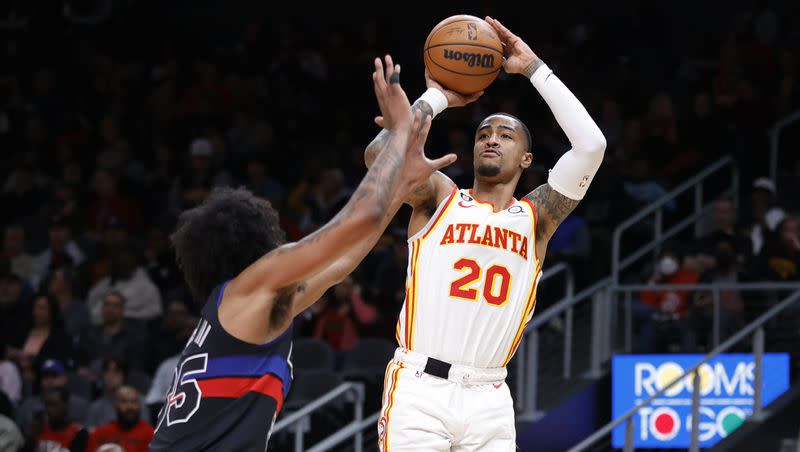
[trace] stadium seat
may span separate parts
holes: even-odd
[[[346,352],[340,373],[345,378],[365,379],[371,381],[378,380],[382,380],[386,367],[396,348],[395,344],[388,340],[380,338],[366,338],[358,341],[351,349]]]
[[[285,409],[287,412],[294,411],[302,407],[337,387],[342,383],[341,377],[329,369],[312,370],[296,369],[294,379],[289,393],[286,400]]]
[[[309,338],[300,338],[293,341],[292,359],[291,359],[294,369],[299,370],[334,370],[334,352],[328,343],[317,339]]]

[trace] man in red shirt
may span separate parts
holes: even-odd
[[[40,433],[36,437],[37,450],[60,450],[58,446],[62,447],[68,450],[82,450],[86,442],[86,432],[80,424],[69,422],[69,393],[64,387],[45,391],[42,396],[47,418]]]
[[[114,395],[114,402],[117,413],[117,420],[97,427],[90,435],[87,450],[89,452],[94,452],[101,446],[109,443],[118,445],[127,452],[146,452],[154,433],[154,426],[140,419],[140,394],[131,386],[123,385],[118,388]]]

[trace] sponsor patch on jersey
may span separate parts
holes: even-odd
[[[469,202],[473,201],[473,198],[466,194],[462,192],[460,194],[462,200],[465,201]]]
[[[514,205],[507,209],[508,212],[512,214],[516,214],[521,213],[524,211],[523,207],[520,205]]]

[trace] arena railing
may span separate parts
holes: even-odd
[[[720,283],[690,284],[661,284],[657,285],[645,284],[614,285],[611,289],[616,302],[618,293],[624,295],[623,308],[625,313],[624,336],[624,351],[629,354],[632,350],[633,338],[633,313],[634,293],[645,291],[655,292],[678,291],[710,291],[712,296],[712,309],[711,342],[713,347],[717,347],[720,343],[721,329],[721,316],[722,308],[720,300],[722,291],[735,291],[737,296],[743,293],[763,292],[763,299],[767,305],[770,298],[775,298],[776,291],[800,291],[800,283],[767,282],[747,283],[736,283],[718,282]],[[741,297],[746,299],[743,303],[753,306],[753,297]]]
[[[738,204],[739,181],[738,169],[732,156],[728,155],[716,161],[656,201],[624,221],[614,229],[612,244],[612,255],[611,264],[613,281],[618,283],[620,279],[620,273],[647,254],[651,252],[657,252],[662,243],[678,234],[690,226],[694,224],[694,234],[698,239],[702,233],[703,220],[712,207],[711,201],[704,205],[704,183],[721,170],[726,169],[730,170],[730,185],[721,193],[716,196],[730,196],[735,204]],[[621,256],[623,233],[651,216],[653,217],[653,238],[627,256]],[[664,226],[664,210],[670,202],[690,190],[694,190],[693,213],[665,231]]]
[[[275,424],[272,430],[272,435],[290,428],[294,436],[294,452],[304,452],[304,433],[309,427],[311,414],[328,404],[343,397],[350,397],[354,405],[354,419],[332,436],[335,436],[350,427],[363,425],[365,421],[363,414],[365,391],[363,383],[347,382],[338,386],[327,393],[296,411],[288,414]],[[363,452],[363,443],[362,428],[355,431],[353,435],[349,435],[341,440],[354,435],[354,452]],[[330,436],[313,447],[308,451],[317,451],[328,450],[321,447],[330,440]],[[374,416],[370,416],[367,420],[371,420]]]
[[[778,120],[770,129],[768,133],[770,138],[770,152],[769,173],[772,180],[777,184],[778,181],[777,176],[780,135],[785,128],[795,122],[800,120],[800,110],[797,110]]]
[[[797,284],[793,286],[798,289],[714,349],[695,365],[673,380],[658,391],[621,416],[611,421],[568,451],[577,452],[587,450],[596,443],[610,434],[614,428],[625,423],[625,433],[624,452],[634,451],[634,416],[643,408],[647,407],[652,401],[661,396],[681,381],[689,381],[688,378],[693,378],[692,405],[692,424],[690,430],[690,444],[689,451],[695,452],[699,451],[699,438],[700,382],[700,367],[723,352],[727,351],[751,335],[755,369],[754,374],[754,400],[752,416],[748,417],[748,421],[759,422],[764,419],[764,408],[762,402],[762,363],[765,339],[764,324],[790,308],[800,305],[800,289]],[[704,287],[712,285],[702,284],[695,287]],[[728,286],[736,285],[721,285],[721,289]],[[680,287],[686,290],[686,285]]]

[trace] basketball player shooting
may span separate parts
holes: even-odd
[[[388,131],[384,148],[346,205],[328,224],[298,242],[284,244],[284,235],[279,226],[277,212],[265,201],[244,190],[223,189],[213,192],[203,204],[182,214],[178,228],[172,237],[180,267],[195,299],[204,301],[201,319],[181,355],[150,447],[150,451],[209,451],[266,450],[271,428],[289,390],[292,378],[291,355],[291,327],[293,318],[316,301],[325,290],[349,274],[373,246],[412,188],[428,178],[433,172],[455,160],[454,154],[431,162],[421,153],[432,119],[410,109],[409,101],[399,83],[399,69],[387,55],[385,70],[380,60],[376,58],[373,85],[382,115],[375,121]]]
[[[572,145],[550,172],[548,182],[517,201],[513,196],[519,177],[533,163],[530,132],[520,120],[506,113],[490,114],[476,128],[474,146],[475,179],[472,189],[459,188],[446,176],[438,171],[415,188],[404,200],[413,208],[408,228],[409,259],[405,300],[395,332],[399,346],[386,371],[381,414],[378,423],[380,447],[382,451],[515,451],[515,419],[510,391],[505,383],[507,366],[519,344],[524,329],[534,311],[537,287],[547,244],[557,227],[582,199],[602,161],[606,144],[603,134],[579,101],[524,41],[489,16],[485,20],[496,30],[504,46],[506,72],[525,76],[545,100]],[[412,108],[432,118],[448,107],[462,106],[475,100],[479,95],[465,96],[446,90],[426,76],[428,89]],[[388,148],[390,133],[383,130],[365,151],[367,166],[374,165]]]

